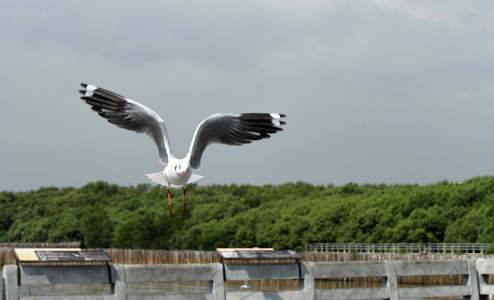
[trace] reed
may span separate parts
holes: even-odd
[[[214,251],[177,250],[155,250],[133,249],[103,249],[109,254],[114,264],[180,264],[203,263],[209,263],[220,262],[220,256]]]
[[[59,242],[55,243],[0,243],[0,248],[81,248],[81,243],[79,242]]]

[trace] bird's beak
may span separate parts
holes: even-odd
[[[183,175],[187,174],[186,173],[186,171],[182,171]]]

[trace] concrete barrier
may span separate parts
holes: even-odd
[[[174,300],[191,299],[221,300],[226,299],[277,299],[284,300],[307,299],[421,299],[431,297],[452,297],[459,296],[464,299],[483,300],[494,293],[494,285],[488,285],[488,275],[494,275],[494,260],[488,259],[429,262],[391,261],[379,262],[343,262],[339,263],[319,262],[308,262],[281,264],[223,264],[219,263],[203,264],[117,265],[81,266],[26,266],[8,265],[4,266],[2,277],[2,300],[27,299],[33,300],[64,299],[88,300],[139,299],[170,299]],[[225,291],[225,281],[268,280],[270,279],[298,280],[298,290],[265,292],[253,291]],[[447,285],[412,287],[402,287],[398,285],[398,278],[402,276],[422,276],[425,275],[461,275],[463,279],[462,285]],[[382,279],[380,287],[366,288],[346,288],[326,289],[316,288],[315,281],[325,279],[357,278],[378,276]],[[173,292],[168,283],[204,282],[197,291],[193,284],[188,291]]]

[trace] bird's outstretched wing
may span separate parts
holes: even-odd
[[[166,165],[168,162],[168,157],[170,153],[170,145],[165,125],[163,121],[157,114],[147,107],[135,101],[126,98],[118,94],[95,86],[82,83],[81,86],[85,89],[78,91],[82,94],[81,99],[91,106],[92,109],[97,112],[101,117],[105,118],[111,123],[121,128],[134,131],[138,133],[144,133],[151,137],[158,147],[159,157],[162,164]]]
[[[194,134],[187,157],[189,158],[189,165],[196,170],[200,167],[202,154],[208,145],[215,143],[230,145],[242,145],[253,141],[271,137],[270,135],[282,130],[281,125],[286,123],[280,120],[286,115],[275,113],[254,113],[232,114],[222,114],[218,113],[211,116],[206,119],[199,124]]]

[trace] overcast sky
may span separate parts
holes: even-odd
[[[462,181],[471,177],[494,174],[494,1],[304,1],[265,0],[261,1],[48,1],[6,1],[0,8],[0,80],[1,96],[0,123],[0,190],[25,191],[45,186],[78,187],[99,180],[127,186],[150,182],[143,174],[161,171],[163,167],[158,160],[156,147],[149,137],[117,128],[98,116],[78,97],[79,83],[86,82],[114,91],[150,107],[164,119],[170,135],[172,151],[178,158],[185,155],[196,126],[209,115],[219,112],[278,112],[287,114],[285,130],[265,140],[239,147],[212,145],[204,152],[199,184],[277,184],[300,181],[316,184],[372,183],[427,184],[444,180]]]

